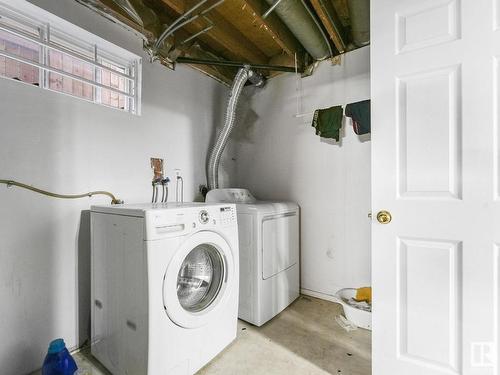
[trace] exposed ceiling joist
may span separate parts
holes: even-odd
[[[231,78],[227,78],[227,76],[226,75],[221,73],[220,70],[215,67],[211,65],[204,65],[190,64],[186,64],[188,65],[194,69],[201,72],[210,77],[224,84],[229,86],[231,84],[232,80]]]
[[[240,0],[244,5],[241,9],[250,16],[254,18],[256,22],[264,26],[273,39],[284,52],[291,56],[295,54],[303,51],[303,48],[286,26],[276,15],[272,13],[265,19],[262,16],[268,7],[268,5],[261,0]]]
[[[236,69],[232,67],[211,65],[187,64],[195,69],[203,72],[209,76],[217,80],[226,84],[230,85],[234,76],[236,72]],[[181,57],[189,57],[195,59],[220,60],[220,58],[216,55],[212,53],[204,47],[200,47],[198,43],[196,43],[189,48],[189,50]]]
[[[153,31],[147,29],[142,25],[137,24],[137,23],[130,19],[128,15],[112,0],[101,0],[97,1],[81,0],[76,0],[76,1],[100,14],[105,17],[126,27],[129,29],[132,29],[143,35],[147,40],[152,40],[156,37]]]
[[[205,40],[209,43],[221,46],[230,51],[241,60],[257,62],[262,64],[266,63],[268,59],[258,48],[237,29],[227,21],[214,9],[207,15],[215,25],[215,26],[199,37],[201,40]],[[181,16],[188,8],[185,1],[179,0],[162,0],[164,4],[168,6]],[[207,27],[206,22],[201,19],[196,19],[185,25],[185,29],[189,32],[193,34]]]
[[[158,59],[169,68],[174,68],[176,62],[190,65],[224,83],[230,83],[240,65],[250,65],[268,77],[273,77],[278,71],[293,72],[297,63],[298,72],[310,72],[308,66],[315,58],[319,60],[352,50],[369,43],[369,0],[283,0],[279,3],[284,9],[269,10],[278,0],[77,0],[115,22],[140,33],[145,41],[145,47],[153,60]],[[323,50],[312,55],[311,48],[321,44],[328,45]],[[304,26],[308,25],[306,39]],[[301,4],[309,14],[304,13]]]

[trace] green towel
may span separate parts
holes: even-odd
[[[342,126],[343,112],[342,106],[335,106],[330,108],[315,110],[312,125],[316,130],[316,134],[323,138],[333,138],[338,142],[340,138],[340,130]]]

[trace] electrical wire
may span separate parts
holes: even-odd
[[[8,187],[14,186],[35,192],[39,194],[45,195],[50,197],[64,199],[76,199],[88,197],[91,197],[95,195],[103,195],[108,196],[111,200],[111,204],[120,204],[124,202],[118,199],[111,193],[107,191],[93,191],[81,194],[60,194],[48,191],[35,187],[16,181],[12,180],[8,180],[0,179],[0,184],[4,184]]]
[[[177,19],[164,31],[162,33],[156,41],[154,45],[154,50],[158,50],[166,39],[176,31],[181,28],[185,25],[206,14],[224,2],[226,0],[220,0],[210,6],[204,10],[199,13],[194,15],[187,19],[186,17],[209,0],[202,0],[187,11]],[[207,27],[204,31],[208,31]],[[186,20],[181,22],[184,18]],[[211,25],[212,28],[215,25]]]

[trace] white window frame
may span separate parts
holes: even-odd
[[[8,1],[0,1],[0,22],[2,17],[13,20],[20,24],[31,28],[38,27],[38,36],[32,35],[22,30],[0,23],[0,30],[17,37],[40,46],[40,58],[38,62],[0,49],[0,56],[39,68],[40,74],[40,88],[69,95],[76,98],[88,101],[90,100],[71,94],[49,88],[49,74],[53,73],[93,86],[93,97],[90,101],[97,104],[101,104],[101,96],[96,94],[104,89],[122,95],[127,98],[125,108],[108,107],[139,115],[141,111],[141,89],[142,59],[138,56],[99,37],[40,8],[25,1],[12,0]],[[92,66],[94,71],[93,79],[88,79],[49,65],[48,56],[48,50],[56,51]],[[93,58],[86,57],[77,52],[83,47],[75,43],[74,50],[62,46],[52,42],[50,37],[52,31],[71,40],[79,40],[84,41],[86,47],[92,46],[93,52]],[[98,72],[107,71],[125,80],[127,91],[123,91],[101,83]],[[111,64],[125,68],[125,74],[100,63],[103,59]]]

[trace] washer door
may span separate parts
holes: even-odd
[[[171,320],[178,325],[187,328],[196,328],[208,323],[213,316],[217,316],[220,309],[224,308],[231,291],[235,273],[233,256],[230,246],[223,237],[214,232],[201,231],[188,238],[179,248],[169,264],[165,273],[163,284],[163,301],[166,312]]]

